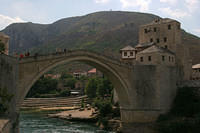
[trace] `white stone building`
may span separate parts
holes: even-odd
[[[200,64],[195,64],[197,65],[193,65],[192,68],[192,80],[200,80]]]
[[[136,57],[136,49],[129,45],[125,47],[121,49],[120,48],[120,52],[122,56],[121,57],[122,60],[131,59],[135,59]]]

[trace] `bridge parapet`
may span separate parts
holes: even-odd
[[[125,64],[127,63],[122,62],[118,59],[113,57],[104,55],[104,54],[93,51],[83,50],[70,50],[70,51],[54,53],[52,53],[41,55],[37,55],[36,53],[36,55],[23,58],[20,59],[19,62],[20,63],[35,62],[33,61],[40,60],[51,60],[51,59],[67,57],[74,56],[74,57],[77,56],[84,56],[93,57],[93,58],[106,60],[113,63],[114,64],[116,64],[122,66],[130,67],[130,64]]]

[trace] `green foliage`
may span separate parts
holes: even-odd
[[[182,88],[179,88],[177,94],[176,98],[175,98],[172,108],[170,112],[171,115],[187,117],[192,117],[197,114],[200,113],[200,100],[199,91],[198,93],[199,89],[197,88],[191,88],[186,87]]]
[[[113,89],[113,87],[111,83],[108,79],[104,78],[102,79],[98,82],[97,89],[97,95],[101,97],[104,97],[107,93],[107,95],[111,95],[111,93]]]
[[[5,45],[0,39],[0,53],[3,53],[5,50]]]
[[[65,73],[62,73],[60,79],[63,80],[69,78],[73,78],[73,76],[69,74]]]
[[[51,94],[56,92],[58,81],[55,79],[41,77],[32,87],[29,92],[28,91],[27,97],[33,97],[37,96],[38,98],[38,95],[43,94]]]
[[[182,118],[180,119],[175,119],[168,121],[164,121],[160,122],[157,126],[158,126],[158,129],[159,133],[199,133],[200,131],[200,122],[199,118],[197,119],[190,119]]]
[[[85,92],[89,98],[95,98],[96,96],[96,92],[97,88],[98,80],[97,78],[93,78],[89,79],[89,80],[86,86],[85,91]]]
[[[63,89],[65,90],[61,90],[59,93],[59,96],[63,97],[70,96],[70,90],[68,89]]]
[[[93,104],[93,105],[99,109],[99,113],[100,117],[104,117],[111,113],[112,113],[112,106],[111,101],[108,97],[108,99],[98,98],[96,98]]]
[[[5,113],[8,109],[9,105],[9,103],[11,100],[13,96],[14,95],[12,95],[8,93],[6,88],[0,88],[0,114],[1,114]]]
[[[87,86],[86,84],[85,92],[88,96],[90,98],[100,97],[104,97],[106,95],[111,95],[111,93],[113,89],[113,87],[110,81],[106,78],[93,78],[89,79]]]
[[[72,77],[73,78],[68,78],[63,81],[63,83],[65,87],[70,87],[72,89],[76,88],[75,87],[76,79]]]
[[[180,88],[178,89],[177,94],[173,103],[173,105],[169,113],[161,115],[159,117],[157,121],[157,127],[160,133],[196,133],[200,132],[200,94],[199,96],[200,89],[198,88],[193,88],[183,87],[185,88]]]

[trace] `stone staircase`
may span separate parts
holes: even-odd
[[[88,100],[87,96],[82,96],[78,97],[71,97],[65,98],[67,97],[50,98],[28,98],[24,99],[24,101],[21,106],[20,108],[22,109],[33,108],[44,108],[61,107],[80,107],[82,102],[82,99],[84,99],[84,102],[85,104],[90,103],[89,98]]]

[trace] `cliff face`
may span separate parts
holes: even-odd
[[[27,50],[36,51],[41,53],[54,52],[56,48],[79,49],[88,49],[108,53],[114,52],[115,55],[117,55],[119,49],[127,45],[135,46],[138,42],[138,32],[139,26],[150,22],[159,17],[155,15],[133,12],[119,12],[111,11],[109,12],[100,12],[94,13],[79,17],[75,17],[62,19],[54,23],[46,25],[28,23],[12,24],[3,30],[4,33],[10,36],[10,53],[17,52],[24,52]],[[183,43],[188,46],[194,63],[200,62],[200,38],[187,33],[183,31]]]

